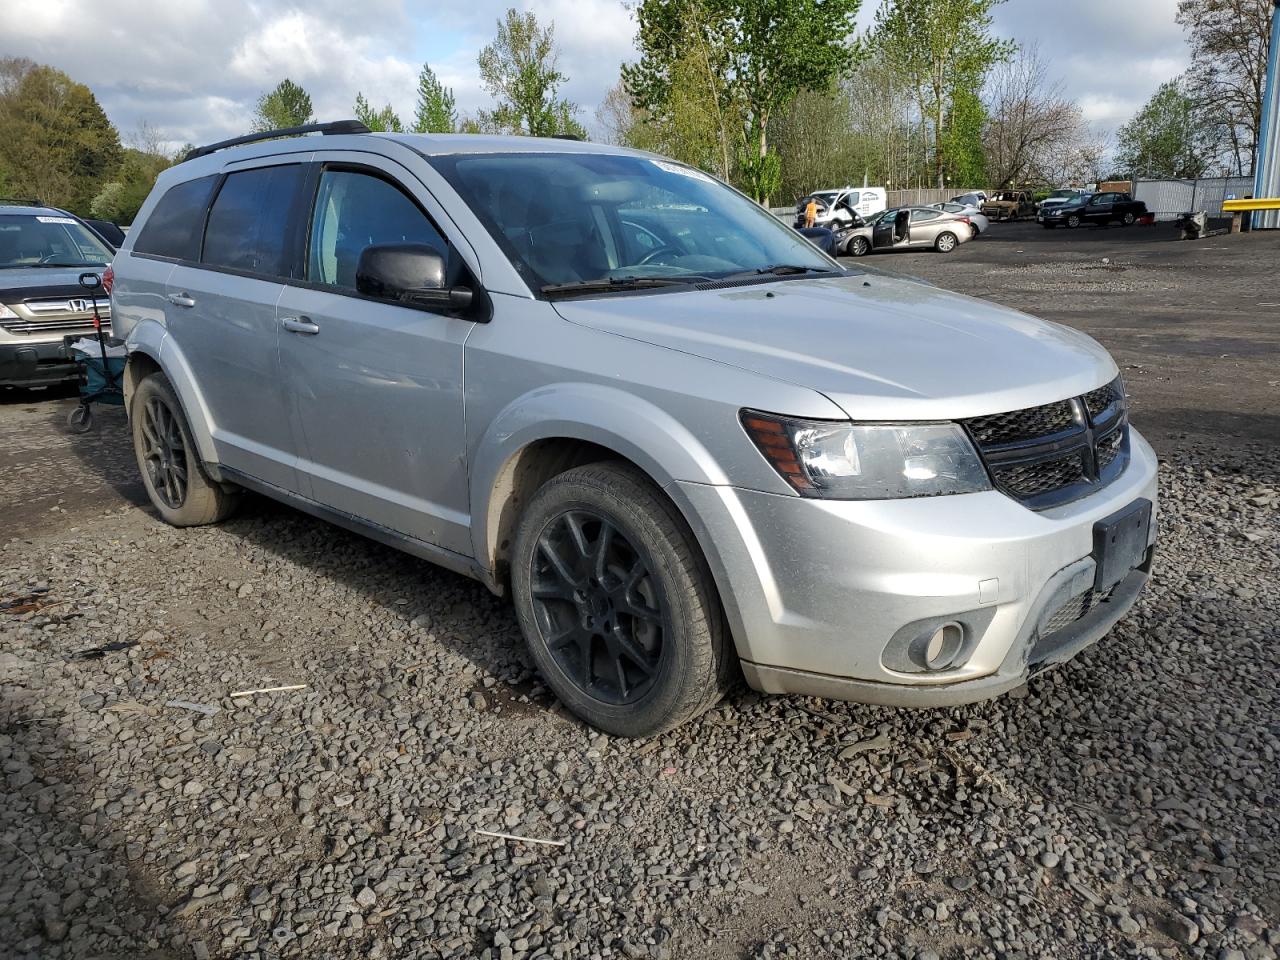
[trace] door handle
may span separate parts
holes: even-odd
[[[171,294],[167,296],[167,300],[173,305],[188,308],[193,308],[197,302],[185,292],[180,294]]]
[[[298,334],[309,335],[317,335],[320,331],[319,326],[310,321],[310,319],[304,316],[297,317],[286,317],[281,319],[281,324],[285,330]]]

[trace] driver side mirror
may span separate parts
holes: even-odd
[[[444,310],[464,310],[471,306],[475,294],[470,288],[461,286],[446,287],[446,264],[443,255],[431,245],[416,243],[385,243],[368,246],[361,252],[356,269],[356,289],[359,293],[404,304]]]

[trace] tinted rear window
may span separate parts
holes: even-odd
[[[218,179],[217,174],[181,183],[170,188],[159,201],[145,223],[133,248],[133,252],[180,260],[195,260],[199,259],[200,237],[206,208],[212,191]]]
[[[291,225],[291,214],[302,179],[302,167],[296,164],[262,168],[229,174],[214,202],[208,218],[202,260],[206,264],[269,276],[288,277],[290,272],[288,237]]]

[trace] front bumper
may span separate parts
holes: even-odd
[[[989,698],[1023,683],[1033,673],[1065,660],[1104,635],[1135,601],[1147,579],[1155,531],[1156,457],[1144,439],[1131,429],[1131,460],[1123,475],[1090,497],[1037,513],[998,492],[892,501],[824,501],[697,484],[679,484],[678,493],[713,568],[748,683],[764,692],[805,694],[901,706],[946,706]],[[1093,579],[1093,524],[1140,498],[1154,504],[1146,560],[1072,624],[1049,623],[1067,601],[1080,597]],[[964,625],[966,654],[947,670],[909,672],[891,651],[905,632],[950,621]]]
[[[61,338],[50,342],[0,342],[0,386],[13,386],[28,387],[52,385],[77,379],[79,372],[78,365],[65,355]]]

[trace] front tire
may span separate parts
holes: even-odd
[[[1080,215],[1072,214],[1066,218],[1066,226],[1070,229],[1078,228],[1082,222]]]
[[[867,255],[870,251],[870,245],[866,238],[861,236],[856,236],[849,241],[846,247],[848,254],[854,257],[861,257]]]
[[[950,253],[959,245],[959,241],[955,234],[948,232],[942,232],[935,240],[935,249],[940,253]]]
[[[135,453],[146,490],[153,505],[167,523],[181,527],[215,523],[229,516],[238,504],[238,496],[225,490],[205,473],[180,403],[172,387],[163,373],[155,372],[143,379],[134,392],[130,406],[130,422]]]
[[[518,524],[512,556],[512,590],[516,612],[532,657],[549,686],[572,712],[604,732],[625,737],[650,737],[680,725],[717,703],[730,685],[737,664],[710,571],[686,523],[668,498],[634,467],[609,462],[577,467],[553,478],[534,494]]]

